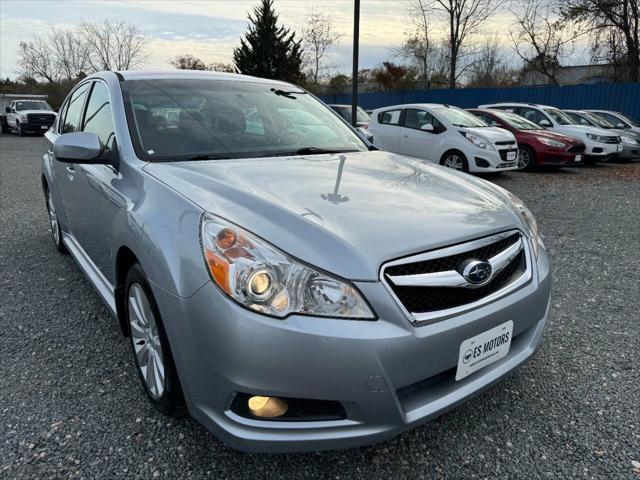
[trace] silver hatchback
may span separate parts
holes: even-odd
[[[438,415],[487,388],[529,359],[539,345],[548,312],[551,281],[547,253],[531,213],[518,198],[489,182],[431,164],[377,150],[334,112],[299,87],[286,83],[231,74],[192,72],[103,72],[84,79],[71,91],[47,137],[52,146],[42,161],[42,183],[56,249],[71,254],[119,322],[123,334],[129,337],[138,374],[149,401],[165,415],[188,413],[231,447],[251,451],[292,451],[342,448],[382,441]]]

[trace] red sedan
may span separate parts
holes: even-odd
[[[520,150],[519,167],[525,170],[533,170],[539,166],[552,166],[556,167],[574,165],[582,163],[585,144],[579,140],[569,136],[544,130],[534,123],[514,113],[491,109],[468,109],[490,125],[500,127],[512,132],[516,138]]]

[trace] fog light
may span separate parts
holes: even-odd
[[[282,416],[287,412],[288,406],[286,401],[277,397],[253,396],[248,399],[248,406],[251,413],[256,416],[269,418]]]

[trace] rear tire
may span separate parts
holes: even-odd
[[[467,160],[464,154],[457,150],[453,150],[445,153],[442,157],[440,161],[440,165],[460,171],[464,172],[469,173],[469,165]]]
[[[537,157],[535,151],[528,146],[524,145],[520,149],[520,154],[518,162],[518,166],[525,171],[534,171],[537,167]]]
[[[140,265],[136,263],[130,269],[127,275],[125,286],[125,313],[134,360],[143,389],[152,405],[163,414],[170,416],[177,416],[184,415],[186,411],[183,395],[167,337],[156,302],[144,272]]]
[[[0,125],[1,133],[6,134],[6,133],[10,133],[11,131],[7,123],[6,118],[2,117],[1,119],[0,117]]]

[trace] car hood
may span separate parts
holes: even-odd
[[[20,115],[35,114],[39,114],[56,115],[56,112],[52,111],[42,110],[21,110],[16,113]]]
[[[386,152],[375,151],[340,154],[205,161],[148,163],[144,170],[189,199],[206,211],[225,218],[263,238],[290,255],[350,280],[376,281],[381,264],[394,258],[457,243],[513,228],[522,228],[519,215],[514,212],[504,190],[469,175]]]
[[[493,143],[500,141],[515,141],[514,135],[509,131],[503,128],[497,127],[472,127],[468,128],[459,128],[459,130],[470,132],[484,137]]]
[[[546,138],[562,142],[569,143],[577,143],[581,141],[571,136],[556,132],[545,130],[524,130],[523,132],[537,136]]]
[[[560,125],[555,130],[559,132],[571,136],[577,136],[581,138],[585,137],[587,133],[595,135],[608,136],[612,136],[612,134],[608,133],[607,130],[596,127],[591,126],[575,125]]]

